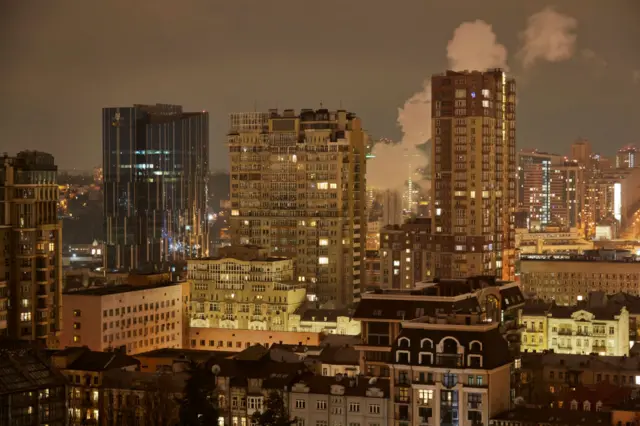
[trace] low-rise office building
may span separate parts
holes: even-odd
[[[188,319],[189,282],[172,282],[169,274],[159,273],[157,274],[133,274],[128,277],[128,284],[83,289],[64,293],[64,327],[61,340],[63,347],[78,346],[86,346],[95,351],[105,351],[113,349],[122,349],[129,355],[166,347],[181,348],[186,344]]]
[[[634,256],[625,251],[601,250],[594,253],[587,252],[583,255],[531,255],[521,256],[520,263],[520,279],[524,293],[531,298],[536,298],[548,301],[554,300],[557,304],[568,305],[574,305],[593,291],[601,291],[608,295],[622,292],[640,296],[640,261],[636,261]]]
[[[189,336],[188,348],[193,349],[240,352],[254,345],[261,345],[268,348],[273,344],[277,343],[305,345],[319,345],[323,336],[321,333],[313,332],[300,332],[257,330],[233,329],[211,328],[199,328],[191,327],[188,332]]]

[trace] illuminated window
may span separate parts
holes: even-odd
[[[436,215],[439,216],[441,215],[442,211],[442,209],[441,208],[437,208],[436,211]]]
[[[393,262],[393,266],[400,266],[400,261],[398,260],[394,260]]]
[[[489,105],[490,101],[488,100],[483,100],[482,102],[482,106],[485,108],[489,108]]]
[[[488,97],[486,98],[490,97],[490,91],[487,89],[483,89],[482,92],[483,97]]]
[[[330,241],[326,238],[321,238],[319,241],[319,245],[322,246],[328,246],[329,242]]]
[[[323,265],[327,265],[329,262],[329,258],[327,257],[321,256],[323,257],[319,257],[319,264]]]
[[[470,191],[470,196],[471,198],[475,198],[476,194],[476,192],[474,191]]]
[[[231,216],[239,216],[239,210],[232,210],[231,212]]]
[[[73,342],[75,343],[79,343],[80,341],[81,340],[79,335],[74,335],[73,338]]]
[[[466,89],[457,89],[455,92],[455,97],[458,98],[466,98]]]
[[[330,188],[333,189],[337,189],[337,183],[330,183]]]
[[[329,186],[328,182],[320,182],[317,184],[317,188],[325,190],[329,188]]]

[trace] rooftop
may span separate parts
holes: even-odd
[[[322,395],[332,394],[332,388],[337,385],[343,387],[345,396],[358,396],[362,397],[367,396],[367,390],[377,389],[381,391],[385,398],[389,398],[390,394],[390,384],[388,379],[376,378],[367,378],[360,376],[353,377],[353,378],[338,375],[334,377],[328,376],[309,376],[295,382],[292,386],[299,385],[303,385],[309,388],[309,393],[314,394],[324,394]]]
[[[91,371],[104,371],[112,369],[119,369],[127,367],[138,366],[140,362],[136,359],[121,352],[107,352],[93,351],[86,347],[71,347],[57,352],[52,355],[52,360],[61,360],[66,358],[67,362],[63,368],[57,362],[55,365],[68,370]]]
[[[161,282],[159,283],[153,283],[146,285],[137,285],[127,284],[109,285],[98,287],[92,287],[66,291],[63,293],[64,295],[83,296],[95,296],[99,297],[138,291],[149,290],[169,287],[182,284],[182,282]]]
[[[519,422],[526,425],[536,425],[540,424],[570,426],[586,426],[611,425],[611,413],[594,411],[588,412],[565,409],[555,409],[547,408],[543,409],[524,407],[516,407],[515,409],[498,414],[491,418],[492,422],[499,421],[515,424]]]
[[[36,348],[29,342],[10,339],[0,339],[0,380],[0,395],[30,391],[61,386],[65,386],[66,380],[63,375],[50,367]]]

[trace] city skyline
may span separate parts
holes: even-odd
[[[519,114],[530,118],[520,123],[518,146],[565,153],[578,136],[592,140],[594,151],[612,156],[617,148],[637,141],[640,123],[633,119],[640,111],[633,99],[640,89],[637,79],[640,60],[632,45],[640,30],[632,25],[640,4],[620,0],[618,8],[588,7],[588,2],[567,1],[557,4],[557,11],[575,21],[575,41],[565,61],[552,64],[539,61],[525,67],[527,52],[520,54],[528,18],[553,4],[537,1],[522,6],[496,1],[480,4],[461,1],[435,6],[419,1],[408,1],[401,9],[384,2],[354,2],[340,6],[340,14],[330,4],[299,22],[286,18],[300,12],[300,5],[285,1],[272,5],[244,2],[222,5],[194,0],[188,8],[169,3],[128,11],[120,1],[85,9],[84,5],[62,1],[39,7],[41,14],[31,14],[27,2],[4,6],[3,18],[9,20],[0,30],[8,44],[0,44],[0,52],[9,65],[0,70],[0,91],[5,101],[0,108],[0,121],[8,141],[4,150],[15,153],[26,141],[34,149],[50,152],[59,160],[61,170],[100,164],[100,109],[135,102],[183,104],[186,110],[207,110],[211,116],[211,169],[228,170],[224,144],[229,113],[264,110],[274,107],[317,108],[322,102],[327,108],[357,110],[372,137],[400,138],[396,112],[432,74],[447,69],[445,51],[455,29],[478,19],[488,22],[506,51],[511,73],[519,80]],[[330,23],[337,29],[325,34],[326,42],[314,45],[315,35]],[[183,26],[168,34],[163,26],[176,16]],[[327,77],[339,62],[342,76],[335,83]],[[79,124],[71,136],[67,130],[70,117]],[[82,13],[85,19],[77,20],[73,13]],[[110,31],[116,21],[119,31]],[[245,14],[247,6],[256,13]],[[263,64],[257,74],[255,63]],[[36,119],[41,125],[30,125]]]

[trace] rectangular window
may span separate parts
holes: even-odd
[[[380,405],[378,404],[370,404],[369,407],[369,413],[372,414],[380,414]]]
[[[322,265],[327,265],[329,264],[329,260],[328,257],[324,256],[320,256],[322,257],[319,257],[318,263]]]
[[[306,405],[306,401],[302,399],[298,399],[295,401],[295,405],[296,409],[305,409]]]
[[[349,403],[349,412],[360,412],[360,404],[356,402],[353,402]]]
[[[317,410],[326,410],[327,408],[327,401],[325,400],[318,400],[317,403]]]

